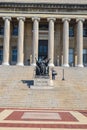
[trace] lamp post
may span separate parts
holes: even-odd
[[[62,80],[65,80],[64,75],[64,68],[63,70],[63,76]]]

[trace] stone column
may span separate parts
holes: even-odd
[[[10,43],[10,23],[11,17],[3,17],[4,21],[5,19],[4,30],[4,37],[3,50],[3,60],[2,64],[5,65],[9,65],[9,57]]]
[[[19,20],[18,35],[18,47],[17,60],[17,65],[23,66],[24,64],[24,25],[25,17],[20,17],[16,18]]]
[[[76,18],[77,24],[77,66],[79,67],[83,67],[83,25],[84,19],[80,18],[78,18],[77,20]]]
[[[49,24],[49,31],[48,44],[48,58],[50,58],[49,66],[54,66],[54,23],[56,19],[54,18],[48,18]]]
[[[38,42],[39,28],[39,24],[40,18],[36,17],[34,17],[32,18],[33,24],[33,37],[32,46],[33,44],[32,51],[32,66],[36,66],[36,62],[35,58],[39,59],[38,58]]]
[[[68,64],[69,58],[69,23],[70,19],[66,18],[64,18],[62,19],[63,23],[63,66],[65,67],[69,67],[69,62]]]

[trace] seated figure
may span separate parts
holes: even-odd
[[[50,59],[45,58],[40,61],[38,61],[35,57],[36,61],[36,75],[48,75],[49,73],[49,68],[48,64],[50,60]]]

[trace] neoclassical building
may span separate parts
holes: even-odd
[[[45,57],[49,58],[51,59],[49,65],[50,66],[65,66],[67,67],[72,66],[76,66],[80,67],[87,66],[87,0],[74,0],[76,1],[70,0],[38,0],[0,0],[0,64],[3,65],[34,65],[36,64],[35,57],[39,60],[40,60]]]

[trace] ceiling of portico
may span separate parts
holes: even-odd
[[[4,2],[8,3],[12,2],[10,3],[49,3],[62,4],[87,4],[87,0],[0,0],[0,2]]]

